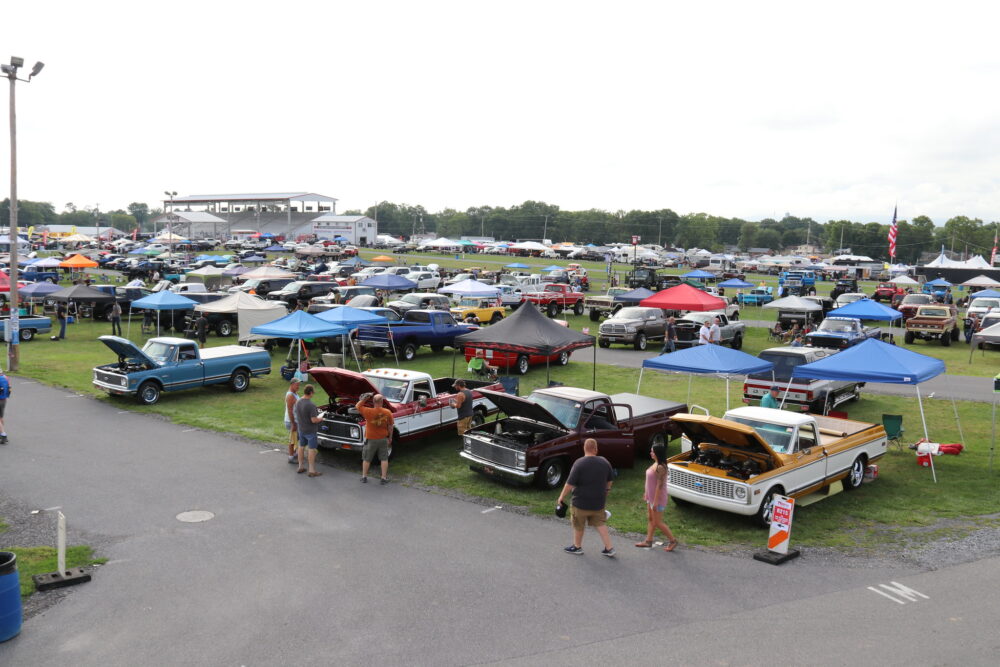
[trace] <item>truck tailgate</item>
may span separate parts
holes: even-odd
[[[685,404],[675,402],[663,399],[658,399],[631,393],[621,393],[610,396],[611,401],[617,404],[622,403],[631,405],[633,419],[661,411],[675,410],[679,408],[685,408]],[[616,416],[618,420],[628,419],[628,412],[616,406]]]

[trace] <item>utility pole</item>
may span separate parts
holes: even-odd
[[[544,217],[543,233],[542,240],[543,244],[547,236],[547,225],[549,217],[550,216],[546,214]]]
[[[658,238],[657,245],[662,247],[662,216],[658,216]]]

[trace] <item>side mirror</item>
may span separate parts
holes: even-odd
[[[427,403],[428,402],[426,397],[421,397],[418,402],[418,404],[422,407],[426,407]]]

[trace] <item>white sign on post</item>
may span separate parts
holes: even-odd
[[[794,499],[789,497],[774,495],[768,546],[768,550],[780,554],[787,554],[794,508]]]

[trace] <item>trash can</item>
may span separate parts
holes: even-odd
[[[0,642],[8,640],[19,634],[22,624],[22,605],[20,593],[20,584],[16,561],[16,553],[0,551]]]
[[[325,353],[320,356],[322,356],[322,362],[324,366],[329,367],[339,368],[343,366],[343,354]]]

